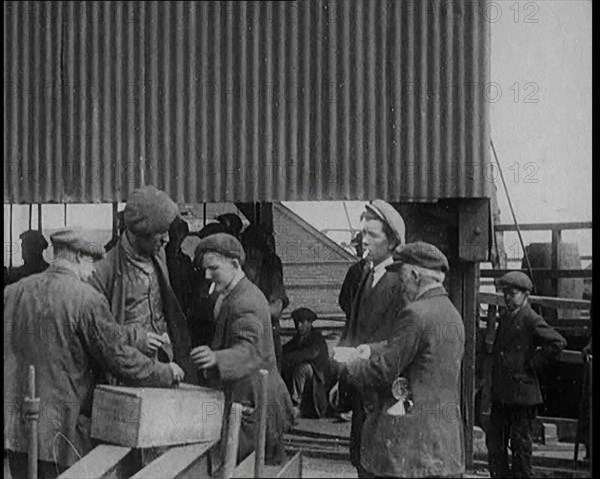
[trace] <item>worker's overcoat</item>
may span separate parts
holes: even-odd
[[[279,463],[283,458],[283,435],[291,426],[293,418],[293,406],[285,384],[277,369],[272,337],[270,315],[268,302],[258,287],[244,276],[224,299],[217,317],[215,335],[211,344],[216,356],[216,366],[208,371],[210,384],[223,389],[227,405],[226,418],[231,402],[237,402],[249,408],[242,418],[238,454],[239,461],[253,451],[254,443],[254,435],[257,424],[259,389],[259,369],[268,370],[266,447],[265,458],[266,463]]]
[[[28,366],[33,365],[35,369],[35,392],[40,401],[40,411],[38,427],[38,459],[70,467],[81,456],[87,454],[92,448],[89,432],[92,407],[92,396],[98,372],[105,370],[136,385],[167,387],[171,384],[173,376],[169,365],[156,362],[124,343],[125,331],[112,319],[106,299],[88,284],[81,281],[69,269],[52,265],[44,272],[30,276],[6,288],[4,292],[4,425],[5,449],[17,452],[28,452],[27,422],[23,414],[23,400],[28,394]]]
[[[504,404],[510,404],[531,406],[541,404],[542,398],[538,376],[536,369],[546,360],[558,356],[566,344],[565,339],[526,304],[514,314],[507,313],[500,319],[493,346],[492,393],[492,401]]]
[[[402,310],[396,320],[396,329],[389,340],[371,345],[371,358],[348,365],[348,380],[357,387],[374,393],[365,397],[366,415],[361,438],[361,464],[369,472],[377,476],[398,477],[414,477],[455,475],[464,473],[464,457],[460,408],[460,368],[464,350],[464,326],[460,315],[448,298],[442,285],[429,290]],[[392,384],[399,375],[407,379],[414,404],[405,416],[393,416],[388,413],[388,408],[397,403],[392,394]]]
[[[95,265],[95,270],[89,282],[108,299],[111,311],[116,321],[127,329],[130,343],[143,351],[143,342],[145,335],[141,334],[135,320],[128,318],[126,305],[127,295],[126,275],[124,273],[128,267],[122,236],[117,245],[107,253],[105,257]],[[184,314],[170,284],[164,250],[160,254],[153,257],[152,260],[158,275],[164,315],[173,349],[174,360],[183,370],[185,374],[184,383],[198,384],[197,371],[190,360],[191,344],[190,331]]]

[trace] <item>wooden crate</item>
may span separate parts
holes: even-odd
[[[93,438],[104,442],[137,448],[167,446],[219,440],[221,431],[224,407],[224,396],[221,391],[182,383],[178,388],[138,388],[101,385],[94,390],[91,433]]]

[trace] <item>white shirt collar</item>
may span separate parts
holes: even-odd
[[[386,266],[391,265],[394,261],[392,257],[390,256],[377,265],[373,267],[373,283],[373,288],[386,272]]]

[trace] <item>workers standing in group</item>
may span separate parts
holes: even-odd
[[[23,400],[28,394],[28,367],[34,365],[36,391],[41,407],[38,428],[38,472],[40,478],[54,478],[91,450],[93,446],[90,436],[93,391],[98,379],[97,373],[105,371],[131,386],[169,387],[183,380],[184,374],[180,367],[172,362],[164,364],[152,359],[127,344],[125,330],[114,320],[105,297],[86,282],[97,260],[103,255],[103,247],[93,244],[84,232],[71,229],[60,229],[50,236],[54,250],[54,262],[45,271],[32,275],[6,287],[4,291],[4,399],[5,449],[8,449],[11,474],[14,479],[27,478],[27,454],[29,442],[23,408]]]

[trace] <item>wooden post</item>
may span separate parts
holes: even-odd
[[[463,359],[462,376],[462,389],[464,425],[465,466],[469,469],[473,467],[473,451],[474,407],[476,362],[476,333],[478,325],[478,296],[479,264],[474,262],[465,262],[463,273],[463,318],[465,329],[465,351]]]
[[[561,230],[552,230],[552,239],[551,262],[551,268],[553,272],[559,271],[560,259],[560,252],[561,234]],[[558,297],[558,277],[553,275],[551,279],[552,291],[552,296]]]
[[[255,461],[254,476],[258,478],[264,476],[265,449],[266,439],[267,408],[268,398],[267,392],[268,378],[268,371],[261,369],[259,372],[260,376],[259,387],[259,402],[257,406],[259,411],[258,422],[258,427],[256,432],[255,447]]]
[[[31,364],[28,369],[28,392],[29,396],[24,399],[24,410],[27,421],[29,424],[29,436],[28,459],[28,479],[37,479],[38,475],[38,446],[37,442],[40,399],[35,397],[35,368]]]
[[[222,479],[228,479],[232,477],[236,466],[239,441],[239,434],[241,423],[243,405],[233,402],[229,416],[224,463],[222,473]]]

